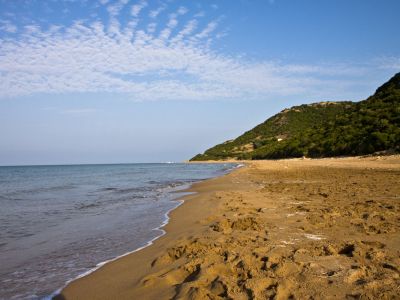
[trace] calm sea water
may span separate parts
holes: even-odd
[[[116,165],[89,165],[0,167],[0,299],[38,299],[47,296],[64,285],[66,281],[92,269],[101,262],[109,260],[144,246],[164,232],[159,228],[166,220],[166,213],[181,203],[173,200],[181,195],[172,192],[183,188],[196,181],[217,176],[227,172],[236,165],[232,164],[118,164]]]

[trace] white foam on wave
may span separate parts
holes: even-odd
[[[164,214],[164,220],[161,225],[151,230],[154,231],[158,230],[162,233],[149,241],[143,246],[136,249],[132,251],[127,252],[121,255],[111,259],[98,263],[95,267],[90,269],[79,275],[67,281],[64,286],[58,289],[50,295],[44,297],[40,299],[45,300],[50,300],[57,295],[61,293],[61,292],[66,286],[72,282],[88,275],[94,272],[100,268],[108,263],[112,262],[123,257],[141,250],[150,246],[154,243],[154,241],[166,234],[166,232],[163,228],[168,224],[170,219],[169,215],[171,211],[172,211],[184,203],[184,200],[174,199],[173,201],[177,202],[177,205],[169,210]],[[186,186],[181,189],[183,190],[188,187]],[[186,192],[187,195],[192,193]]]
[[[154,243],[154,241],[166,234],[166,232],[163,228],[168,224],[170,219],[169,214],[179,206],[184,203],[184,200],[179,200],[186,195],[193,194],[195,193],[191,192],[184,192],[185,189],[189,188],[192,184],[186,184],[178,187],[177,191],[182,191],[180,192],[184,195],[180,195],[177,199],[173,199],[173,201],[177,202],[177,205],[169,210],[164,214],[164,220],[161,225],[151,230],[154,231],[158,230],[162,233],[149,241],[143,246],[136,249],[132,251],[127,252],[121,255],[111,259],[98,263],[95,267],[90,269],[67,281],[64,286],[58,289],[48,296],[41,298],[43,300],[50,300],[57,295],[59,295],[64,288],[69,284],[74,281],[86,276],[94,272],[106,264],[114,261],[130,254],[137,252],[150,246]],[[227,170],[227,173],[237,168],[243,167],[245,164],[239,164]]]

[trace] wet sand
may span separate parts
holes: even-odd
[[[170,214],[171,222],[164,228],[168,232],[151,246],[107,264],[91,274],[69,284],[57,298],[62,299],[347,299],[398,299],[400,292],[400,156],[306,160],[253,161],[226,176],[194,184],[190,190],[198,193],[184,197],[185,203]]]

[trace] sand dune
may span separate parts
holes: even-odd
[[[63,292],[59,299],[365,299],[396,299],[400,293],[400,156],[383,157],[249,162],[247,166],[223,177],[196,184],[191,189],[199,193],[186,197],[186,202],[171,214],[171,223],[166,226],[167,234],[148,248],[110,263],[88,276],[73,282]]]

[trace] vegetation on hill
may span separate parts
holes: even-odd
[[[191,161],[235,159],[271,159],[301,157],[325,157],[351,155],[363,155],[386,150],[400,151],[400,72],[386,83],[377,89],[374,95],[361,102],[323,102],[298,106],[286,109],[235,139],[215,146],[192,158]]]

